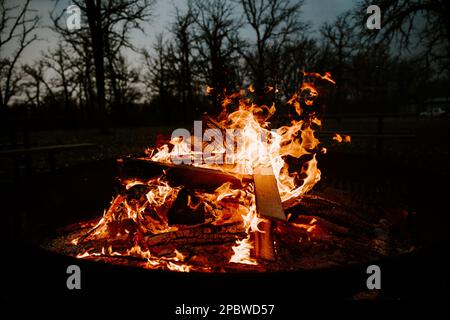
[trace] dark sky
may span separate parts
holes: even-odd
[[[149,24],[145,25],[145,35],[139,31],[133,32],[132,37],[134,45],[138,47],[142,47],[151,48],[153,42],[156,34],[167,29],[173,15],[173,9],[174,5],[181,6],[187,1],[184,0],[157,0],[153,21]],[[323,22],[331,21],[338,15],[354,6],[357,0],[306,0],[303,9],[302,18],[312,23],[313,29],[317,29]],[[41,24],[42,28],[38,29],[37,33],[41,41],[30,46],[24,53],[23,62],[29,63],[40,56],[40,52],[50,46],[54,46],[57,40],[56,36],[48,29],[44,27],[50,24],[49,12],[54,7],[55,0],[33,0],[31,5],[42,18]],[[70,4],[70,0],[61,0],[59,5],[58,12]],[[131,61],[138,59],[138,57],[132,53],[128,55]],[[17,0],[9,2],[15,4],[24,0]],[[7,55],[9,50],[5,50],[1,55]],[[239,9],[235,11],[240,15]]]

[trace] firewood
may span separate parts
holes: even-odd
[[[330,200],[317,195],[305,195],[288,203],[283,203],[286,212],[293,213],[293,218],[295,218],[299,212],[304,215],[312,215],[323,218],[338,225],[350,227],[354,230],[360,230],[365,232],[372,233],[374,229],[374,225],[363,220],[354,212],[356,208],[348,208],[339,203]]]
[[[190,165],[180,165],[169,163],[158,162],[142,158],[131,159],[127,158],[118,160],[119,170],[119,175],[123,178],[134,178],[149,179],[162,173],[164,170],[168,178],[177,184],[181,184],[193,188],[214,189],[229,181],[234,188],[241,188],[244,182],[251,182],[253,178],[249,175],[237,174],[207,168],[197,167]]]
[[[317,226],[321,230],[325,230],[329,233],[330,232],[337,235],[350,236],[354,234],[353,230],[347,227],[345,227],[329,221],[321,217],[313,215],[308,215],[298,214],[296,218],[289,221],[289,224],[292,224],[294,227],[298,224],[308,226],[308,225],[312,227]],[[278,229],[281,224],[277,224]],[[313,225],[310,221],[314,221]]]
[[[238,222],[233,222],[233,223],[217,226],[210,224],[199,225],[159,234],[147,235],[144,239],[146,245],[152,247],[164,245],[170,245],[181,248],[185,245],[204,245],[214,243],[225,243],[227,242],[234,243],[237,239],[245,236],[245,231],[242,226],[242,224]]]
[[[119,205],[123,202],[124,198],[120,195],[118,195],[113,201],[113,202],[105,215],[106,216],[110,214],[116,210]],[[101,224],[99,222],[96,226],[87,232],[81,237],[78,239],[78,243],[81,243],[85,241],[93,232],[97,230],[98,226],[99,228]]]
[[[255,187],[255,194],[257,211],[260,216],[270,219],[275,219],[283,221],[286,221],[286,217],[282,205],[275,177],[271,165],[264,167],[261,166],[254,168],[253,176]],[[255,258],[259,258],[271,261],[275,261],[275,254],[273,246],[272,229],[272,225],[271,221],[265,219],[257,225],[262,232],[254,232],[254,254]]]
[[[179,191],[176,199],[168,211],[167,216],[169,225],[197,225],[201,223],[205,222],[205,213],[204,208],[195,194],[191,192],[187,188],[183,188]],[[188,205],[188,202],[191,202],[191,205]]]
[[[265,167],[260,167],[254,168],[253,177],[255,188],[256,204],[258,213],[262,216],[269,219],[275,219],[283,221],[286,221],[286,218],[279,193],[276,179],[274,175],[272,167],[270,165]]]
[[[276,260],[275,256],[275,252],[273,244],[272,229],[272,222],[264,218],[258,225],[258,229],[262,232],[255,232],[251,233],[251,237],[253,238],[254,246],[252,250],[252,256],[257,259],[263,259],[269,261],[274,261]]]

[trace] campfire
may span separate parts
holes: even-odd
[[[145,156],[119,159],[121,189],[99,220],[81,222],[67,227],[43,246],[47,249],[80,258],[147,268],[186,272],[284,271],[327,267],[372,261],[392,254],[406,252],[411,245],[407,241],[392,237],[391,224],[385,211],[353,201],[352,195],[327,188],[311,193],[312,189],[322,177],[318,165],[318,156],[326,153],[314,133],[321,128],[320,114],[315,105],[321,88],[336,84],[330,74],[303,73],[304,80],[297,93],[282,106],[258,105],[255,100],[253,87],[223,96],[221,113],[215,119],[206,114],[201,121],[195,121],[193,130],[181,129],[175,130],[169,140],[145,151]],[[350,137],[336,134],[332,140],[350,143]],[[278,109],[289,108],[289,117],[278,117]],[[267,94],[276,94],[276,87],[267,87]],[[286,123],[275,129],[270,126],[283,121]],[[211,93],[215,88],[208,87],[206,92]]]

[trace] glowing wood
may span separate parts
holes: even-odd
[[[286,221],[286,217],[282,205],[275,176],[274,176],[272,167],[269,165],[267,166],[254,168],[253,176],[255,187],[255,192],[257,212],[262,217],[284,221]],[[272,221],[265,219],[259,223],[258,228],[263,232],[254,232],[254,256],[257,258],[273,261],[275,260],[275,254],[273,245],[272,230]]]

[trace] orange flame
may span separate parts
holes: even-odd
[[[226,95],[221,104],[223,109],[217,120],[221,127],[238,133],[230,144],[233,148],[232,161],[223,165],[205,163],[195,164],[202,167],[218,169],[240,174],[253,174],[254,168],[271,164],[282,202],[298,197],[310,191],[319,180],[321,176],[316,157],[319,150],[319,141],[315,136],[315,128],[321,126],[321,121],[312,110],[319,93],[312,81],[305,81],[287,103],[295,107],[296,117],[302,119],[292,119],[289,124],[271,131],[269,120],[276,112],[275,104],[269,106],[256,104],[245,94],[256,92],[252,84],[246,90]],[[167,214],[172,203],[176,200],[181,187],[173,187],[161,176],[148,181],[132,180],[123,181],[126,191],[138,185],[148,188],[142,200],[128,199],[121,195],[117,196],[94,228],[89,231],[86,238],[110,238],[120,235],[131,236],[129,229],[108,228],[108,225],[118,221],[132,221],[138,229],[146,233],[157,234],[177,230],[177,227],[169,226]],[[197,191],[194,195],[201,201],[193,203],[190,194],[187,199],[187,205],[195,211],[202,206],[214,216],[213,224],[220,224],[228,212],[237,220],[241,220],[247,237],[237,239],[229,262],[254,265],[258,263],[250,254],[252,248],[251,233],[260,232],[258,224],[262,221],[257,212],[253,184],[245,184],[243,188],[236,189],[226,182],[212,193]],[[138,240],[134,239],[136,244],[125,252],[116,252],[110,247],[99,252],[84,252],[79,254],[77,258],[85,258],[102,255],[115,256],[135,256],[147,260],[147,268],[162,268],[175,271],[187,272],[192,269],[180,252],[175,249],[173,257],[159,257],[152,255],[149,249],[144,250],[137,244]],[[170,145],[164,145],[158,149],[148,150],[149,158],[154,161],[171,162],[172,156],[185,155],[192,157],[197,155],[191,146],[192,142],[176,136],[170,141]],[[303,76],[335,83],[330,74],[307,73]],[[307,225],[300,225],[311,233],[317,225],[313,220]],[[226,201],[232,198],[240,205],[227,209]],[[344,138],[336,133],[334,140],[350,142],[350,135]],[[225,153],[230,146],[226,145],[216,151],[220,154]],[[290,166],[286,159],[294,159],[298,165]],[[72,244],[79,244],[82,238],[72,240]],[[206,91],[209,95],[214,88],[207,86]],[[269,86],[268,91],[278,90],[273,86]]]
[[[351,139],[350,135],[345,135],[344,137],[337,133],[335,133],[332,139],[338,142],[339,143],[343,143],[343,142],[347,143],[351,143]]]

